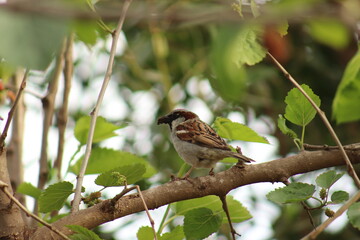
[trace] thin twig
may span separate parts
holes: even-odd
[[[56,228],[41,219],[37,216],[32,213],[26,209],[26,207],[21,204],[9,191],[8,189],[9,185],[4,182],[0,180],[0,187],[1,189],[11,200],[13,202],[22,210],[28,215],[54,232],[63,238],[63,239],[70,240],[65,234],[61,232]]]
[[[270,56],[273,61],[284,74],[286,78],[292,82],[307,99],[311,104],[313,107],[317,112],[322,120],[329,131],[336,144],[340,149],[340,151],[345,161],[348,168],[348,171],[350,175],[354,180],[355,184],[360,188],[360,180],[357,175],[350,160],[347,155],[340,141],[332,127],[325,114],[308,95],[292,76],[291,76],[281,64],[268,52],[267,54]]]
[[[236,239],[236,235],[242,236],[241,235],[237,233],[233,227],[229,211],[226,200],[226,195],[219,195],[219,197],[222,203],[222,207],[224,211],[226,214],[230,229],[231,235],[232,235],[232,239],[234,240]]]
[[[61,178],[61,171],[63,154],[65,141],[65,133],[68,117],[68,107],[71,84],[73,72],[73,57],[72,53],[73,49],[73,33],[67,38],[66,45],[64,55],[64,68],[63,72],[64,76],[64,88],[62,105],[59,110],[57,117],[58,121],[59,137],[58,146],[58,150],[56,159],[54,163],[54,168],[57,169],[57,174],[59,181]]]
[[[64,40],[60,51],[56,59],[56,63],[55,68],[51,74],[50,81],[48,87],[48,91],[46,95],[42,100],[43,110],[44,114],[43,121],[43,126],[41,148],[41,153],[39,163],[39,168],[38,188],[43,189],[46,183],[48,176],[49,172],[48,161],[48,156],[47,152],[48,148],[48,135],[50,127],[52,123],[54,112],[55,98],[57,93],[59,80],[63,67],[64,58],[63,54],[65,49],[65,40]]]
[[[29,70],[27,69],[24,74],[23,79],[18,91],[13,105],[8,114],[8,118],[5,125],[4,129],[0,137],[0,153],[2,153],[4,149],[5,143],[5,138],[6,140],[8,130],[14,114],[18,103],[24,89],[25,89],[26,85],[26,81]]]
[[[135,185],[136,188],[138,192],[143,204],[147,215],[153,230],[154,238],[154,240],[157,240],[157,235],[156,233],[154,221],[151,216],[148,208],[141,191],[139,186],[137,185]]]
[[[329,218],[323,223],[307,235],[300,240],[303,240],[316,239],[317,236],[329,225],[338,217],[342,215],[351,205],[360,199],[360,191],[359,191],[350,199],[339,209],[335,213],[333,217]]]
[[[87,166],[90,156],[92,147],[92,143],[95,127],[99,109],[103,99],[106,89],[111,77],[117,45],[120,33],[122,29],[123,23],[125,19],[126,14],[132,0],[126,0],[124,3],[120,19],[119,18],[118,24],[116,30],[112,34],[112,42],[109,59],[108,63],[107,68],[103,82],[96,104],[93,110],[90,115],[91,115],[91,120],[86,147],[85,153],[82,162],[78,177],[77,176],[77,181],[74,198],[71,211],[76,213],[79,209],[79,205],[81,200],[81,191],[83,180]]]

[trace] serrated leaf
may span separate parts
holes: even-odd
[[[226,118],[221,117],[217,117],[213,125],[217,132],[221,137],[226,138],[232,140],[239,140],[253,142],[265,143],[269,144],[269,143],[266,138],[259,135],[253,130],[245,125],[239,123],[233,122],[230,120]]]
[[[132,184],[141,180],[146,170],[146,169],[144,165],[139,163],[137,164],[128,165],[113,169],[98,176],[95,181],[96,184],[99,185],[108,187],[113,186],[124,186],[125,180],[127,184]]]
[[[346,47],[348,44],[350,39],[350,35],[348,30],[346,26],[338,19],[334,18],[320,18],[316,19],[311,19],[308,23],[308,29],[313,38],[322,43],[336,49],[340,49]]]
[[[347,212],[347,215],[350,222],[353,226],[359,230],[360,230],[360,202],[355,202],[357,203],[352,204],[349,208]]]
[[[146,167],[146,171],[143,177],[146,178],[150,177],[155,174],[156,170],[144,159],[128,152],[118,151],[112,149],[102,148],[93,148],[86,171],[86,174],[100,174],[122,166],[131,165],[137,163],[142,164]],[[71,165],[70,171],[76,174],[78,174],[83,157],[81,157],[72,167]]]
[[[279,115],[277,124],[278,122],[278,127],[282,133],[292,138],[293,139],[297,139],[298,137],[296,133],[291,129],[289,129],[286,125],[286,120],[280,113]]]
[[[109,138],[113,137],[118,135],[113,131],[126,127],[125,126],[127,125],[119,125],[119,126],[109,122],[104,118],[102,117],[98,117],[96,123],[96,125],[93,138],[93,143],[97,143]],[[82,145],[86,144],[91,120],[91,116],[84,116],[77,120],[74,130],[74,134],[76,138],[80,143]]]
[[[203,239],[215,232],[221,227],[222,217],[217,214],[214,214],[211,209],[205,208],[196,208],[186,213],[184,219],[184,232],[187,239]]]
[[[297,88],[293,88],[293,89],[289,91],[285,101],[287,105],[285,111],[285,118],[291,122],[295,124],[303,127],[307,125],[316,115],[316,111],[305,97]],[[315,103],[319,107],[321,103],[320,98],[314,94],[310,87],[304,84],[300,85],[304,90]]]
[[[42,192],[39,198],[39,211],[43,213],[49,212],[55,210],[60,210],[63,206],[64,205],[66,200],[73,192],[73,186],[74,185],[69,182],[63,181],[65,182],[61,182],[51,185],[46,189]]]
[[[101,240],[101,239],[97,234],[90,230],[81,226],[77,225],[67,225],[66,227],[70,229],[76,233],[69,236],[70,239],[75,240]]]
[[[335,97],[333,103],[332,107],[333,113],[333,117],[338,124],[348,122],[355,121],[360,119],[360,110],[359,106],[360,98],[360,51],[358,51],[349,62],[346,68],[340,83],[337,89]]]
[[[299,183],[295,182],[297,183],[292,183],[282,188],[278,188],[273,191],[270,192],[266,195],[269,200],[280,204],[296,202],[304,201],[308,199],[312,196],[315,191],[315,186],[313,185],[308,184],[304,183]]]
[[[349,198],[349,193],[345,192],[347,191],[343,191],[339,190],[341,191],[335,191],[331,196],[331,201],[334,203],[340,203],[348,200]]]
[[[332,170],[321,174],[316,178],[316,181],[317,185],[323,188],[329,188],[345,174],[343,173],[341,173],[337,174],[336,171]]]
[[[162,236],[161,234],[160,240],[181,240],[185,238],[184,232],[183,230],[183,226],[179,225],[172,229],[172,231],[171,232],[165,233]]]
[[[154,239],[154,235],[153,230],[151,227],[147,226],[143,226],[140,228],[139,229],[137,233],[137,239],[140,240],[145,240]]]
[[[212,210],[215,213],[221,214],[225,222],[227,218],[224,211],[223,212],[222,203],[218,196],[207,196],[205,197],[199,198],[181,201],[175,204],[175,211],[177,215],[185,215],[187,212],[197,208],[205,207]],[[231,196],[227,196],[226,200],[229,210],[232,222],[241,222],[253,218],[249,212],[240,202],[236,200]]]
[[[18,186],[17,191],[19,193],[30,196],[36,199],[38,199],[39,198],[41,194],[41,190],[38,188],[34,186],[30,183],[26,182],[23,182]]]
[[[1,10],[0,15],[0,31],[2,33],[0,40],[0,56],[6,60],[10,64],[15,67],[19,67],[21,66],[30,69],[45,70],[53,59],[55,53],[60,49],[62,42],[68,31],[68,22],[59,18],[45,17],[44,15],[36,14],[21,14],[17,12]]]
[[[95,184],[106,187],[119,186],[123,186],[126,181],[126,177],[118,172],[116,171],[111,171],[100,174],[95,180]]]
[[[236,46],[235,50],[237,55],[238,55],[237,63],[241,65],[245,64],[249,65],[253,65],[261,61],[266,55],[266,51],[263,47],[259,42],[259,38],[258,33],[262,31],[255,26],[243,26],[240,31],[236,39]]]

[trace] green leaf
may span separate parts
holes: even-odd
[[[349,198],[349,193],[345,192],[347,191],[343,191],[339,190],[341,191],[336,191],[332,194],[331,199],[332,202],[335,203],[340,203],[348,200]]]
[[[265,57],[266,53],[265,49],[259,44],[258,27],[254,26],[239,25],[227,27],[222,26],[216,34],[213,34],[213,38],[210,55],[211,68],[213,73],[209,78],[212,88],[223,98],[228,101],[235,102],[241,102],[247,87],[248,78],[246,73],[245,64],[249,65],[253,65],[261,61]]]
[[[106,187],[119,186],[123,186],[126,181],[126,177],[118,172],[116,171],[110,171],[101,174],[96,178],[95,183],[98,185]]]
[[[26,182],[23,182],[18,186],[17,191],[19,193],[30,196],[36,199],[38,199],[39,198],[41,194],[41,190],[38,188],[34,186],[30,183]]]
[[[348,122],[355,121],[360,119],[360,109],[359,105],[360,99],[360,51],[358,51],[354,57],[350,60],[346,68],[343,76],[339,86],[336,92],[332,107],[333,111],[333,117],[338,124]]]
[[[230,214],[231,221],[234,223],[239,223],[252,218],[252,216],[248,210],[238,201],[233,198],[233,196],[227,196],[226,200]],[[222,210],[223,221],[227,221],[227,217],[225,212]]]
[[[236,43],[235,39],[239,31],[238,27],[224,27],[213,37],[212,46],[210,55],[211,69],[215,76],[209,76],[209,80],[212,87],[221,97],[227,101],[236,102],[240,102],[245,94],[246,86],[247,81],[248,81],[245,67],[238,64],[238,58],[236,52],[235,54]]]
[[[352,204],[349,208],[347,212],[348,218],[350,222],[353,226],[359,230],[360,230],[360,202],[355,202],[357,203]]]
[[[139,229],[137,233],[137,239],[140,240],[145,240],[154,239],[154,233],[152,228],[148,226],[143,226],[140,228]]]
[[[207,196],[205,197],[199,198],[181,201],[175,204],[175,211],[177,215],[185,215],[187,212],[197,208],[205,207],[212,210],[214,213],[221,214],[224,221],[228,221],[225,213],[223,210],[221,200],[216,196]],[[253,218],[249,212],[240,202],[236,200],[231,196],[227,196],[226,200],[230,214],[232,222],[241,222]]]
[[[47,18],[40,14],[26,14],[1,10],[0,13],[0,32],[2,33],[0,39],[0,58],[4,58],[7,62],[15,67],[21,66],[26,68],[40,70],[45,70],[52,60],[55,53],[60,49],[62,42],[68,31],[68,23],[58,18],[51,17]]]
[[[206,208],[196,208],[186,213],[184,219],[184,232],[187,239],[203,239],[215,232],[219,229],[221,225],[222,219],[218,214],[214,214],[210,209]]]
[[[183,230],[183,226],[179,225],[170,231],[172,232],[164,233],[162,236],[161,234],[160,240],[181,240],[185,238],[184,232]]]
[[[49,187],[42,192],[39,198],[39,211],[43,213],[49,212],[55,210],[60,210],[65,203],[66,199],[73,193],[73,186],[74,185],[69,182],[64,181],[49,186]]]
[[[271,201],[281,204],[287,203],[298,202],[303,201],[308,199],[312,196],[315,191],[315,186],[313,185],[302,183],[292,183],[282,188],[278,188],[273,191],[272,191],[267,194],[267,198]]]
[[[98,37],[97,31],[98,25],[96,21],[88,21],[90,20],[85,21],[81,20],[78,20],[73,23],[73,28],[76,35],[78,39],[88,45],[93,46],[96,44],[97,40],[97,35]]]
[[[278,122],[278,127],[282,133],[292,138],[293,139],[297,139],[298,137],[296,133],[291,129],[289,129],[286,125],[286,119],[280,114],[279,113]]]
[[[217,132],[221,137],[226,138],[232,140],[239,140],[253,142],[265,143],[269,144],[269,143],[266,138],[259,135],[253,130],[245,125],[239,123],[233,122],[230,120],[226,118],[221,117],[217,117],[213,125]]]
[[[285,101],[287,105],[285,111],[285,118],[291,122],[295,124],[303,127],[307,125],[316,115],[316,111],[305,97],[297,88],[293,88],[293,89],[289,91]],[[319,107],[321,102],[319,97],[313,93],[313,91],[307,85],[303,84],[301,86],[304,90],[315,103]]]
[[[113,131],[126,127],[125,126],[127,125],[121,125],[119,126],[109,122],[104,118],[102,117],[98,117],[96,123],[95,131],[94,132],[93,143],[97,143],[104,140],[113,137],[118,135]],[[91,116],[84,116],[77,120],[74,130],[74,134],[76,138],[80,143],[82,145],[86,144],[91,120]]]
[[[116,168],[107,172],[103,173],[96,178],[95,183],[98,185],[109,187],[114,186],[124,186],[125,180],[127,184],[132,184],[141,180],[146,170],[146,169],[144,164],[137,163],[137,164],[123,166],[118,168]]]
[[[332,170],[324,173],[323,173],[316,178],[316,181],[317,185],[323,188],[329,188],[338,180],[345,174],[343,173],[341,173],[337,174],[336,171]]]
[[[322,43],[336,49],[341,49],[347,46],[349,42],[351,37],[347,28],[339,19],[333,18],[322,18],[318,19],[313,19],[308,22],[308,29],[313,38]]]
[[[261,61],[266,55],[266,51],[259,42],[259,35],[260,31],[257,26],[243,26],[239,32],[238,36],[235,38],[236,46],[235,50],[237,55],[237,63],[240,65],[246,64],[249,65],[253,65]]]
[[[67,225],[66,227],[70,229],[76,233],[69,236],[70,239],[75,240],[101,240],[101,239],[97,234],[90,230],[81,226],[77,225]]]
[[[156,170],[144,159],[128,152],[117,151],[112,149],[102,148],[93,148],[86,171],[86,174],[99,174],[110,171],[114,169],[122,166],[131,165],[138,163],[143,165],[146,167],[146,171],[143,177],[148,178],[155,174]],[[78,174],[83,156],[74,164],[76,165],[71,166],[70,171],[74,173],[74,174]]]

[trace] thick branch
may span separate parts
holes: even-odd
[[[183,180],[171,182],[143,191],[143,195],[149,209],[155,209],[173,202],[202,197],[209,195],[223,195],[236,188],[246,185],[263,182],[282,182],[294,175],[313,171],[330,167],[344,165],[341,153],[337,150],[333,151],[321,151],[309,152],[305,151],[296,155],[264,163],[248,165],[243,168],[239,168],[235,166],[228,170],[219,173],[214,176],[207,176],[195,178],[190,181]],[[139,212],[144,210],[144,206],[137,193],[121,197],[113,206],[111,200],[107,200],[93,207],[76,212],[69,216],[65,217],[54,223],[54,227],[67,234],[71,233],[64,225],[74,224],[83,226],[90,229],[112,220],[135,213]],[[35,233],[35,239],[48,239],[50,232],[44,228],[40,228]],[[360,150],[355,151],[347,151],[350,159],[353,163],[360,163]]]

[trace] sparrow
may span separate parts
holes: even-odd
[[[182,179],[187,179],[194,168],[211,168],[209,174],[213,174],[213,169],[217,162],[227,157],[232,157],[247,163],[253,162],[255,161],[237,152],[232,152],[229,146],[224,139],[219,136],[214,129],[204,122],[200,120],[196,114],[190,111],[183,109],[176,109],[168,114],[158,119],[157,124],[168,124],[170,128],[172,142],[176,151],[183,160],[191,166],[190,170],[186,173]]]

